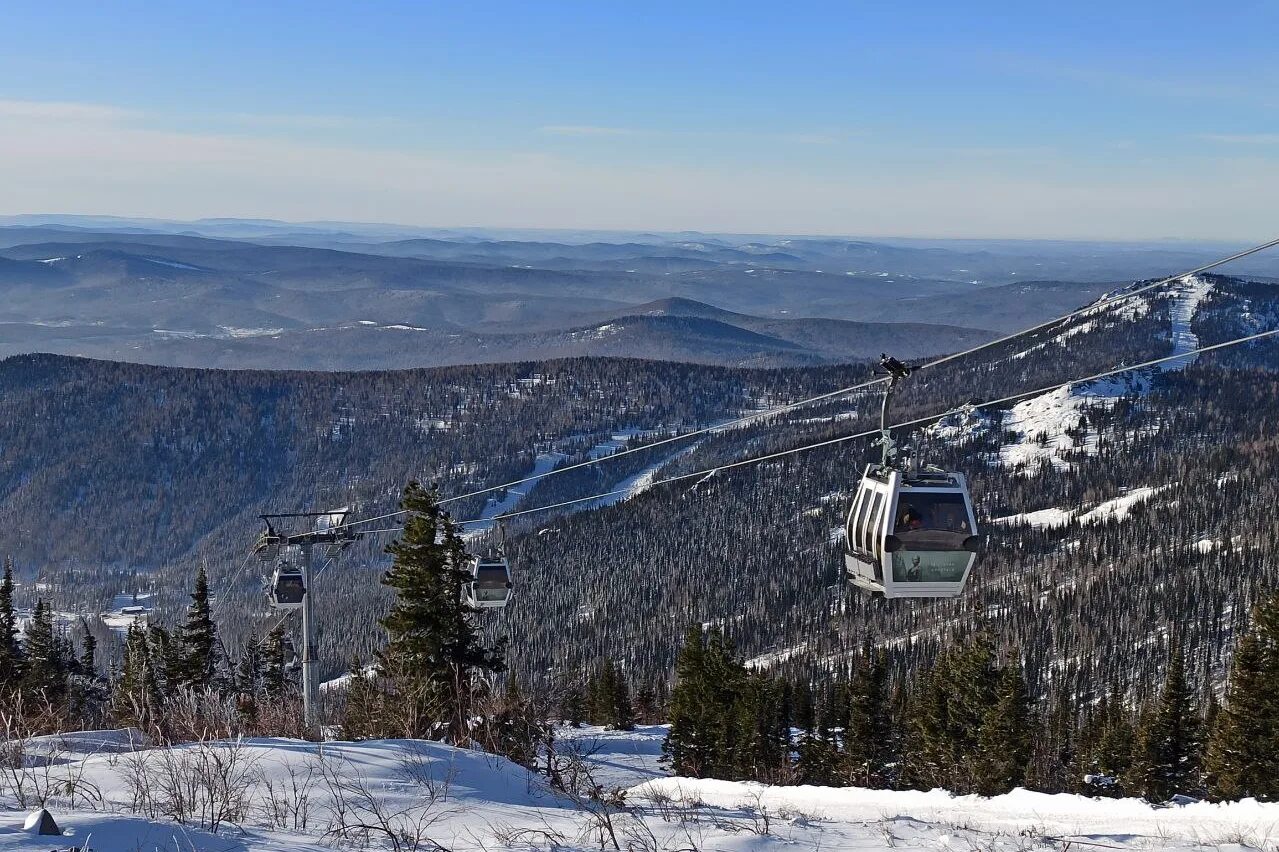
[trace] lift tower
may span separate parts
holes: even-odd
[[[363,533],[346,526],[347,508],[323,512],[260,514],[266,527],[253,548],[265,561],[276,561],[283,547],[299,547],[302,553],[301,575],[303,591],[300,606],[280,607],[285,609],[300,608],[302,612],[302,687],[305,723],[313,727],[317,722],[319,684],[316,669],[318,661],[314,637],[313,583],[319,567],[331,559],[335,561],[346,548],[363,537]],[[303,519],[311,521],[311,529],[287,533],[277,530],[275,522]],[[278,568],[273,581],[279,583]]]

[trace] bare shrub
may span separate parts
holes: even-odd
[[[122,775],[130,798],[128,809],[151,819],[166,818],[182,824],[190,824],[215,833],[226,824],[239,824],[246,819],[260,774],[250,752],[240,739],[227,741],[209,740],[128,755],[122,760]]]
[[[446,848],[429,837],[430,828],[451,813],[449,809],[441,807],[447,798],[448,786],[446,782],[424,779],[420,774],[415,782],[423,793],[418,800],[406,807],[395,807],[372,784],[351,762],[320,758],[319,773],[330,800],[330,820],[324,835],[329,838],[355,844],[362,848],[381,843],[388,844],[396,852],[416,852],[420,850],[438,850],[444,852]]]

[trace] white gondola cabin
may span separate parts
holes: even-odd
[[[270,590],[270,598],[272,607],[278,610],[293,610],[300,609],[303,605],[306,592],[304,576],[300,569],[287,562],[281,562],[276,568],[272,576]]]
[[[471,578],[463,587],[464,602],[469,606],[482,609],[499,609],[505,607],[509,599],[513,585],[508,562],[504,557],[473,557],[471,561]]]
[[[927,472],[905,475],[902,471],[882,465],[869,465],[849,512],[845,535],[847,571],[853,584],[891,598],[938,598],[960,596],[974,563],[980,542],[964,476],[957,473]]]

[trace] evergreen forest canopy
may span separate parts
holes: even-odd
[[[839,527],[870,447],[858,441],[646,491],[614,505],[564,516],[533,515],[510,526],[517,593],[504,615],[480,619],[487,644],[509,638],[504,661],[523,688],[620,724],[618,683],[679,719],[704,664],[730,718],[698,718],[672,732],[671,759],[701,774],[765,779],[796,771],[890,786],[932,783],[985,792],[1027,779],[1045,789],[1075,789],[1084,768],[1096,787],[1161,797],[1171,790],[1256,790],[1259,769],[1238,769],[1239,741],[1270,732],[1271,720],[1243,715],[1239,698],[1217,713],[1237,645],[1231,689],[1260,689],[1268,661],[1265,605],[1276,581],[1276,442],[1269,425],[1279,409],[1276,346],[1263,343],[1041,399],[1038,420],[1017,409],[963,411],[912,440],[931,463],[968,472],[989,545],[966,596],[954,602],[881,601],[848,589],[840,580]],[[37,356],[4,361],[0,459],[6,529],[43,531],[16,539],[18,605],[61,610],[95,609],[118,591],[160,591],[161,618],[181,619],[180,602],[205,559],[229,659],[251,652],[270,625],[243,559],[258,510],[348,504],[365,515],[385,512],[408,479],[437,482],[445,495],[526,475],[540,451],[579,461],[614,431],[683,429],[855,383],[869,375],[864,367],[753,371],[606,360],[330,376],[168,370]],[[895,412],[903,420],[1167,354],[1175,299],[1153,295],[922,374],[906,386]],[[545,481],[519,505],[545,504],[606,490],[641,469],[679,474],[874,427],[878,399],[868,393],[699,440],[684,452],[659,450]],[[321,580],[322,650],[332,676],[382,650],[392,591],[368,592],[389,564],[371,539]],[[1279,301],[1271,285],[1215,277],[1190,326],[1202,344],[1279,324]],[[777,751],[777,731],[798,717],[808,735],[797,763]],[[175,651],[149,636],[148,647],[177,672],[193,641],[182,627]],[[97,638],[99,663],[117,654],[91,619],[75,634]],[[480,512],[480,498],[449,507],[462,519]],[[1166,779],[1168,762],[1193,767],[1193,777]],[[893,744],[871,755],[857,751],[869,738]],[[1121,740],[1141,743],[1137,752],[1103,751]],[[1047,525],[1031,514],[1050,510],[1063,522]],[[860,724],[885,736],[847,737]]]

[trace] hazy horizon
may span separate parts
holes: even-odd
[[[922,3],[909,9],[803,2],[779,14],[774,6],[652,3],[639,10],[604,4],[435,8],[392,2],[373,9],[287,3],[225,7],[63,4],[57,9],[21,0],[7,6],[0,48],[0,214],[56,209],[187,220],[228,215],[296,221],[335,220],[497,228],[828,235],[885,238],[1121,240],[1200,239],[1252,243],[1273,235],[1271,200],[1279,191],[1279,137],[1274,124],[1279,75],[1269,35],[1279,29],[1279,9],[1258,4],[1208,8],[1081,2],[1066,17],[1025,5]]]

